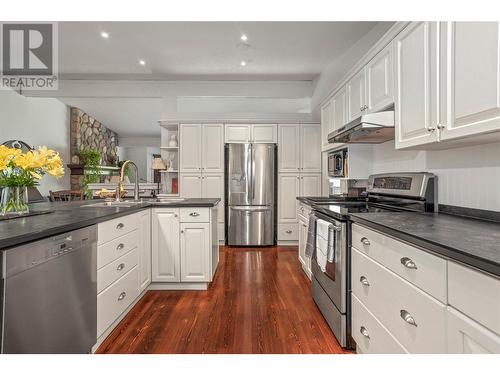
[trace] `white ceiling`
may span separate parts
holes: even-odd
[[[338,57],[375,26],[378,22],[60,22],[59,27],[59,38],[60,72],[62,77],[111,78],[144,79],[275,79],[313,80],[333,60]],[[248,45],[241,42],[240,37],[243,33],[248,35]],[[100,34],[104,31],[110,34],[109,39],[103,39]],[[246,67],[239,66],[242,59],[248,62]],[[145,67],[138,64],[141,59],[146,61]]]

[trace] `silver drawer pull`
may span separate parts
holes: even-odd
[[[122,243],[121,243],[116,247],[117,250],[121,250],[126,246]]]
[[[361,276],[360,278],[360,282],[365,286],[370,286],[370,284],[368,280],[365,276]]]
[[[361,326],[360,331],[361,334],[365,337],[369,339],[370,339],[370,336],[368,330],[363,326]]]
[[[414,318],[412,316],[408,311],[404,310],[400,310],[400,315],[403,320],[407,323],[416,327],[417,325]]]
[[[118,225],[117,223],[116,229],[119,230],[123,229],[125,225],[123,223],[119,223]]]
[[[123,300],[126,296],[126,292],[122,292],[122,294],[121,292],[118,298],[118,302],[119,301]]]
[[[417,269],[417,267],[415,263],[409,258],[408,257],[404,257],[400,259],[402,265],[403,264],[406,268],[413,269]]]
[[[292,230],[286,230],[287,235],[288,234],[291,234],[292,232]]]
[[[361,243],[363,243],[363,245],[368,245],[366,246],[370,245],[370,241],[365,237],[362,237],[360,240]]]
[[[197,212],[193,212],[189,214],[190,216],[195,217],[199,216],[201,215]]]
[[[125,268],[125,264],[123,263],[122,263],[118,265],[117,270],[120,271],[124,269]]]

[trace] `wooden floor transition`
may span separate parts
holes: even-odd
[[[169,353],[173,354],[196,353],[253,353],[257,354],[272,353],[344,353],[312,299],[309,281],[301,269],[297,256],[297,247],[278,247],[265,248],[239,248],[221,247],[219,267],[214,280],[208,291],[148,291],[99,348],[98,353]]]

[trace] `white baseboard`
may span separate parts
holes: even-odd
[[[280,241],[278,240],[277,242],[278,246],[298,246],[298,241]]]
[[[151,290],[207,290],[209,283],[205,282],[193,283],[160,283],[156,282],[149,285],[148,289]]]

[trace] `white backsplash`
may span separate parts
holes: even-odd
[[[373,173],[416,171],[425,171],[435,173],[438,177],[438,202],[444,204],[489,210],[500,211],[500,143],[495,143],[436,151],[395,151],[393,140],[379,145],[374,145]]]

